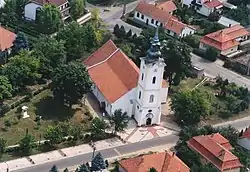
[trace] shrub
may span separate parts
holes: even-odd
[[[130,39],[132,36],[132,30],[131,29],[127,32],[126,37],[128,39]]]
[[[3,127],[1,128],[3,132],[7,132],[8,131],[8,127]]]
[[[10,112],[11,107],[8,105],[2,105],[0,108],[0,116],[1,116],[8,112],[9,110]]]
[[[202,50],[203,49],[194,48],[193,51],[193,53],[199,56],[204,58],[206,51]]]
[[[206,51],[205,56],[204,57],[208,60],[213,62],[217,60],[218,54],[218,52],[213,48],[208,48]]]
[[[119,33],[120,28],[118,24],[116,24],[114,28],[114,29],[113,33],[117,36]]]
[[[19,123],[19,119],[16,117],[15,116],[12,120],[12,124],[15,125],[17,125]]]
[[[4,124],[6,127],[10,127],[11,126],[11,122],[9,120],[5,120],[4,123]]]

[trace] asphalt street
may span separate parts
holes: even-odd
[[[178,136],[174,135],[170,135],[168,136],[155,138],[150,140],[135,143],[127,144],[125,145],[112,148],[105,149],[100,151],[105,158],[109,158],[118,156],[122,154],[127,154],[150,148],[159,146],[167,144],[171,144],[175,145],[179,138]],[[62,159],[62,160],[35,166],[33,167],[23,169],[15,171],[16,172],[48,172],[51,168],[54,164],[55,165],[60,169],[64,169],[68,167],[76,166],[80,164],[85,163],[90,161],[92,157],[92,153],[88,153],[77,156],[66,158]]]

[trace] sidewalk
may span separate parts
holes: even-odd
[[[37,165],[46,163],[60,160],[75,156],[92,152],[94,150],[88,145],[90,144],[85,144],[77,146],[76,146],[57,150],[45,153],[43,153],[26,157],[21,158],[5,162],[0,163],[0,172],[6,172],[8,167],[9,168],[9,172],[25,168],[31,167]],[[95,142],[96,147],[98,151],[101,150],[119,146],[124,145],[118,138],[114,138],[105,140]]]

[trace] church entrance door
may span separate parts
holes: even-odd
[[[147,118],[146,123],[146,125],[151,125],[152,123],[152,118]]]

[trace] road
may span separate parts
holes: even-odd
[[[175,145],[179,138],[178,136],[174,135],[170,135],[168,136],[155,138],[150,140],[134,143],[128,144],[121,146],[116,147],[103,150],[100,151],[105,158],[109,158],[118,156],[122,154],[127,154],[131,153],[150,148],[168,144],[172,144]],[[48,172],[50,168],[54,165],[55,165],[60,169],[64,169],[69,167],[76,166],[85,162],[89,162],[91,160],[92,154],[93,153],[89,153],[85,154],[73,157],[66,158],[59,161],[57,161],[40,165],[15,171],[16,172]]]

